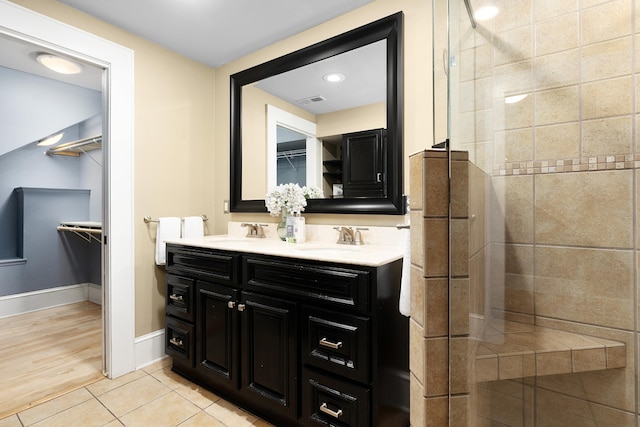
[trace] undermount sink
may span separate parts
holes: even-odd
[[[333,252],[337,253],[344,252],[359,252],[360,248],[356,246],[344,246],[335,244],[337,245],[319,246],[297,246],[295,249],[299,251],[316,252]]]
[[[256,241],[248,238],[231,238],[223,236],[206,236],[205,235],[204,240],[212,242],[229,243],[250,243],[254,241]]]

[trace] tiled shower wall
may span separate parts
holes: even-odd
[[[468,189],[470,332],[479,334],[488,315],[627,343],[627,368],[478,383],[473,382],[473,363],[469,359],[469,425],[548,426],[638,426],[637,362],[639,233],[636,226],[640,195],[638,125],[640,78],[640,0],[512,0],[502,2],[499,16],[473,30],[461,19],[459,69],[452,72],[460,84],[452,91],[455,115],[452,121],[452,148],[469,152]],[[519,103],[504,103],[505,96],[526,95]]]
[[[449,371],[448,367],[449,327],[449,282],[448,278],[449,262],[449,214],[448,157],[445,151],[425,151],[410,156],[410,174],[411,268],[410,369],[411,400],[410,405],[410,420],[412,426],[447,426],[449,417]]]
[[[410,368],[411,374],[411,426],[467,426],[469,401],[470,297],[469,256],[468,179],[467,174],[468,162],[466,153],[452,153],[454,176],[449,180],[449,152],[432,150],[414,154],[410,157],[411,268]]]

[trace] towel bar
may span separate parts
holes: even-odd
[[[151,216],[145,216],[143,219],[145,223],[156,223],[159,221],[155,219],[154,218],[153,220]],[[202,214],[204,215],[201,215],[203,221],[208,221],[208,218],[206,214]]]

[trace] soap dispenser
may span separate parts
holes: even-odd
[[[305,218],[301,216],[299,212],[295,215],[294,224],[294,236],[296,243],[304,243],[306,240],[306,227]]]

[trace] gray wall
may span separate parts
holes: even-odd
[[[0,66],[0,155],[21,147],[55,133],[60,130],[81,122],[102,112],[102,96],[100,92],[6,68]]]
[[[90,191],[77,189],[26,188],[22,186],[14,191],[18,209],[18,239],[22,257],[26,262],[20,265],[1,267],[0,271],[6,271],[19,279],[12,282],[1,280],[0,295],[9,295],[55,287],[89,282],[91,268],[90,245],[100,245],[86,241],[72,233],[58,231],[57,227],[61,221],[88,219]]]

